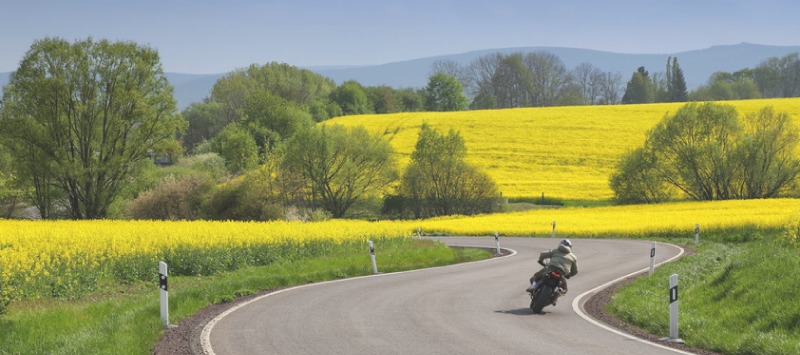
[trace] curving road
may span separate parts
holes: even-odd
[[[533,315],[528,306],[531,298],[524,292],[528,278],[538,267],[536,260],[540,251],[556,247],[558,240],[546,238],[500,238],[501,246],[516,251],[515,255],[479,262],[401,273],[386,274],[301,286],[263,296],[219,316],[205,327],[202,340],[204,351],[211,354],[517,354],[544,353],[599,354],[674,354],[674,351],[609,330],[582,316],[582,305],[594,289],[621,277],[648,268],[651,242],[614,240],[573,240],[575,253],[579,256],[580,273],[570,280],[570,292],[554,307],[546,307],[544,315]],[[495,246],[494,238],[454,238],[436,238],[451,246]],[[683,252],[678,247],[660,243],[656,257],[660,263]],[[380,247],[376,246],[377,263],[380,269]]]

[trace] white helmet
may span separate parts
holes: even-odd
[[[572,248],[572,243],[569,239],[565,239],[561,241],[560,244],[561,245],[568,246],[566,247]]]

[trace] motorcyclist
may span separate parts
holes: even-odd
[[[567,291],[567,284],[566,279],[570,278],[578,273],[577,259],[576,255],[572,253],[572,243],[569,239],[564,239],[559,244],[557,248],[540,253],[538,263],[545,266],[530,278],[531,285],[526,290],[526,292],[532,292],[536,289],[537,284],[545,274],[551,271],[555,271],[565,276],[562,280],[560,285],[565,295]],[[543,264],[543,259],[550,259],[547,265]]]

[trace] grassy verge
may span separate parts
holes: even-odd
[[[654,275],[641,278],[619,291],[608,306],[610,311],[623,319],[657,335],[669,336],[668,279],[671,274],[678,274],[680,295],[679,336],[689,345],[729,354],[783,354],[800,353],[800,302],[796,299],[800,293],[800,281],[796,273],[800,268],[800,250],[776,238],[765,237],[745,242],[704,242],[696,254],[686,256],[677,262],[663,266]]]
[[[159,315],[157,285],[139,282],[128,285],[118,285],[78,300],[50,299],[12,302],[8,313],[0,319],[0,354],[34,353],[39,354],[149,354],[162,333]],[[345,244],[337,248],[333,248],[324,255],[277,262],[266,266],[252,267],[205,277],[170,277],[170,321],[176,324],[204,307],[268,289],[347,277],[372,274],[368,251],[362,246]],[[489,258],[489,252],[473,249],[450,249],[438,243],[400,238],[376,244],[376,257],[381,272],[392,272]]]

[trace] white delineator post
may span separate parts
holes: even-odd
[[[656,247],[656,242],[653,242],[652,245],[650,252],[650,260],[649,275],[652,275],[654,272],[655,263]]]
[[[661,339],[664,340],[680,343],[684,342],[679,338],[678,325],[678,274],[674,274],[670,276],[669,283],[670,287],[669,291],[670,299],[670,334],[669,338]]]
[[[555,219],[552,223],[552,229],[551,238],[555,238],[556,230],[556,222]]]
[[[698,246],[699,244],[699,240],[700,226],[701,225],[697,224],[695,226],[695,246]]]
[[[496,254],[499,255],[501,254],[500,248],[499,237],[498,233],[499,232],[495,231],[495,235],[494,233],[496,244]]]
[[[375,252],[373,242],[370,240],[368,243],[370,251],[370,256],[374,274],[377,274],[378,272],[375,255]]]
[[[163,262],[159,262],[159,274],[160,296],[160,313],[163,324],[165,328],[169,327],[168,295],[168,271],[167,264]]]
[[[418,227],[418,239],[422,240],[421,239],[421,227]]]

